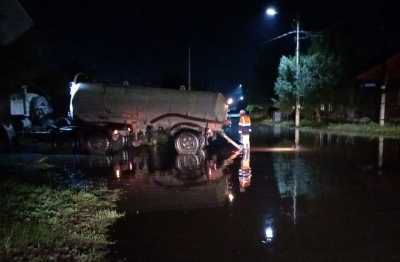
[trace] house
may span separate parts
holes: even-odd
[[[390,122],[400,122],[400,52],[388,59],[383,63],[375,66],[357,76],[357,77],[362,89],[360,93],[363,97],[361,98],[368,103],[365,109],[365,114],[372,119],[380,119],[382,122],[382,117]]]

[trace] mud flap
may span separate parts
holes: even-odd
[[[7,151],[12,147],[14,140],[15,142],[16,133],[12,124],[0,124],[0,152]]]
[[[12,124],[7,124],[9,125],[3,124],[1,124],[1,128],[4,130],[9,142],[14,141],[12,140],[16,137],[16,133]]]

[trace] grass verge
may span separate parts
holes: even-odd
[[[367,137],[375,137],[382,136],[388,138],[400,138],[400,125],[387,124],[383,127],[376,123],[359,124],[347,123],[319,123],[308,121],[302,121],[300,129],[301,131],[310,132],[321,132],[332,133],[341,135],[345,135]],[[293,122],[284,121],[278,124],[283,127],[293,128],[294,126]],[[272,125],[277,125],[270,120],[267,120],[260,122],[261,124]]]
[[[48,186],[40,185],[23,184],[14,180],[0,181],[0,191],[2,195],[0,199],[0,261],[103,261],[107,251],[107,246],[111,244],[107,236],[108,227],[118,218],[123,215],[116,212],[116,202],[119,197],[119,191],[110,191],[103,187],[93,189],[81,190],[52,188]]]

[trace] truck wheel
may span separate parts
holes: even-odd
[[[102,133],[93,133],[86,137],[86,142],[87,148],[90,154],[101,154],[103,155],[109,152],[111,147],[111,142],[109,138],[106,134]]]
[[[185,131],[181,133],[175,138],[175,148],[178,154],[196,154],[200,148],[201,146],[199,137],[193,132],[189,132]]]
[[[178,170],[182,172],[187,171],[199,169],[200,165],[201,165],[201,161],[199,156],[194,154],[189,154],[191,155],[178,155],[176,158],[175,165]]]

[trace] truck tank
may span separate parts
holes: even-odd
[[[74,92],[71,92],[71,109],[74,119],[78,119],[86,123],[97,124],[105,124],[109,123],[130,125],[134,128],[141,129],[149,125],[156,127],[164,127],[169,129],[181,122],[196,124],[203,127],[206,126],[214,131],[219,131],[222,127],[227,116],[226,100],[222,94],[202,91],[192,91],[131,86],[115,86],[102,84],[86,83],[79,83]]]

